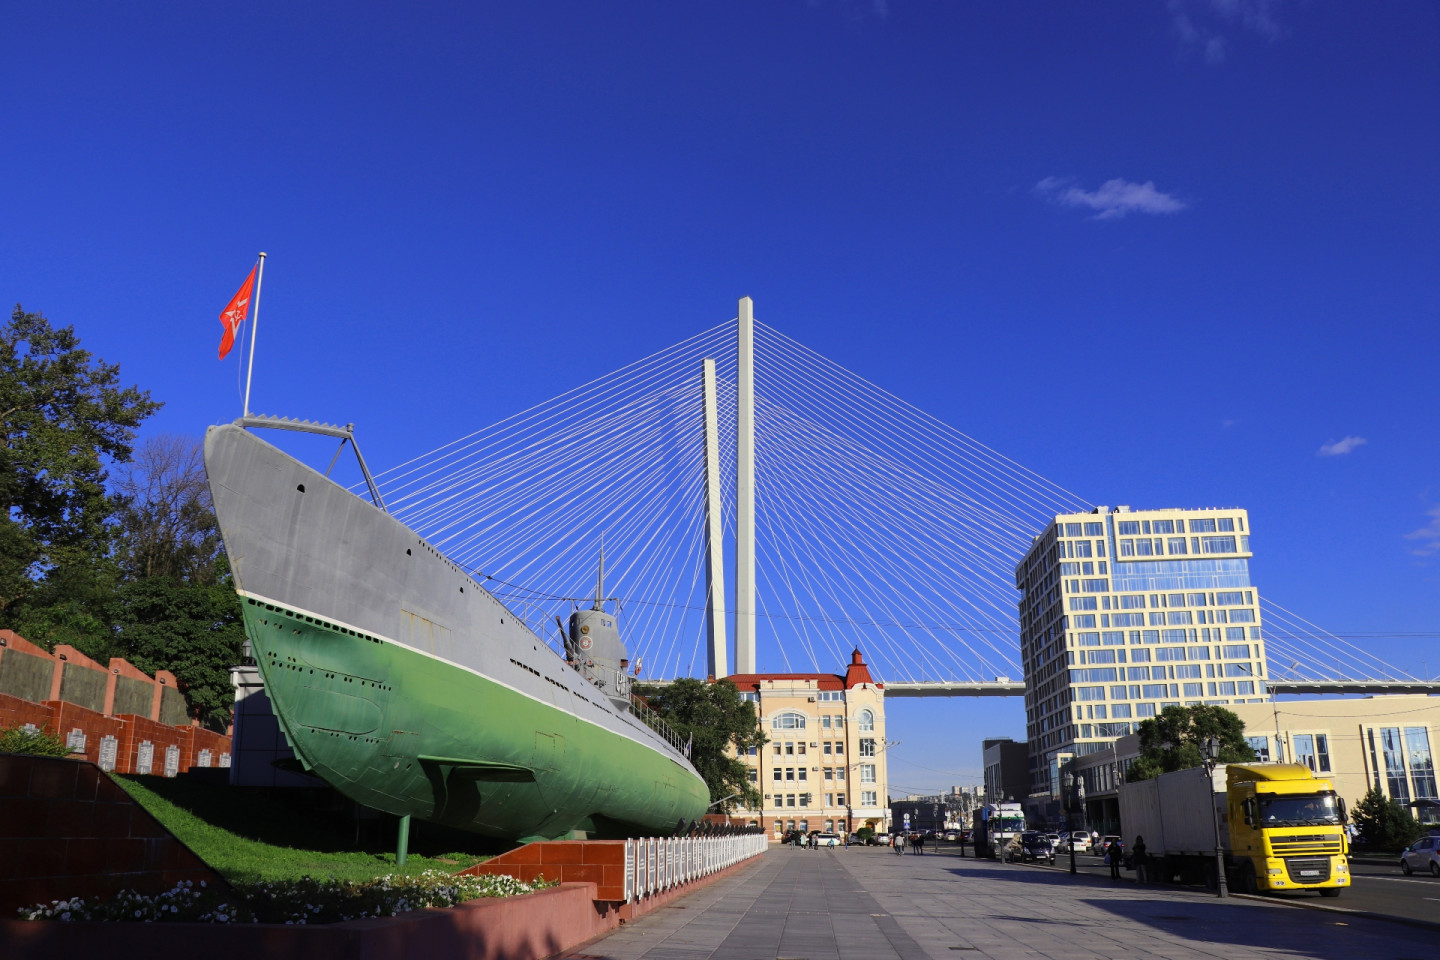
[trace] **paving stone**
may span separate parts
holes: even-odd
[[[1434,956],[1434,933],[1377,920],[1314,913],[1273,902],[1219,900],[1191,890],[1137,885],[938,853],[898,857],[881,847],[819,852],[780,848],[769,851],[755,863],[570,955],[607,960],[1083,960],[1343,960],[1371,957],[1401,958]]]

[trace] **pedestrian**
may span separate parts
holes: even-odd
[[[1107,849],[1107,857],[1110,868],[1111,880],[1117,880],[1121,878],[1122,851],[1122,844],[1118,837],[1112,839]]]
[[[892,847],[897,855],[904,855],[904,837],[900,834],[893,834],[891,838]]]
[[[1142,836],[1137,835],[1132,851],[1132,863],[1135,869],[1137,883],[1148,883],[1148,865],[1146,861],[1146,847]]]
[[[924,854],[924,842],[925,838],[923,834],[917,834],[914,841],[915,851],[918,854]]]

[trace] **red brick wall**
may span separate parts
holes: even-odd
[[[163,775],[165,749],[174,744],[180,751],[178,772],[185,772],[195,765],[200,750],[209,749],[212,755],[211,767],[219,767],[221,754],[232,752],[231,738],[194,725],[170,726],[145,717],[133,715],[110,717],[67,702],[50,701],[40,704],[0,694],[0,727],[17,727],[31,723],[64,739],[76,728],[82,729],[86,736],[84,758],[98,764],[101,739],[108,734],[117,738],[115,773],[136,772],[141,742],[149,740],[155,749],[150,775]]]
[[[13,917],[19,907],[70,897],[110,896],[126,888],[149,894],[162,892],[182,880],[205,881],[211,884],[224,882],[93,764],[85,761],[0,754],[0,917]]]
[[[0,693],[0,727],[22,727],[29,722],[42,730],[48,728],[54,734],[54,711],[51,706],[22,699]]]
[[[121,745],[120,757],[124,760],[117,760],[117,772],[136,772],[138,763],[140,745],[145,741],[151,742],[154,749],[150,774],[159,776],[164,774],[165,753],[168,746],[175,745],[180,749],[179,773],[189,769],[190,742],[192,727],[175,727],[162,724],[147,717],[135,715],[126,715],[120,718],[126,724],[126,733]]]
[[[513,876],[525,883],[541,877],[551,881],[593,883],[597,886],[596,900],[624,901],[624,840],[586,840],[530,843],[459,872],[473,875],[502,874]]]

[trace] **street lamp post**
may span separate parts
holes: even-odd
[[[1215,841],[1215,867],[1217,875],[1217,897],[1227,898],[1229,893],[1219,826],[1218,813],[1215,808],[1213,778],[1213,772],[1216,766],[1219,753],[1219,739],[1211,737],[1207,739],[1202,746],[1203,767],[1205,771],[1207,782],[1206,787],[1211,814]]]
[[[1063,776],[1063,797],[1066,814],[1067,835],[1066,839],[1069,851],[1070,871],[1072,875],[1077,873],[1073,817],[1074,805],[1074,798],[1073,793],[1076,781],[1073,773],[1066,771]]]

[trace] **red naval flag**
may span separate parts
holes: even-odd
[[[254,266],[240,288],[220,315],[219,319],[225,329],[219,347],[219,358],[224,359],[232,347],[241,325],[247,316],[257,269]]]

